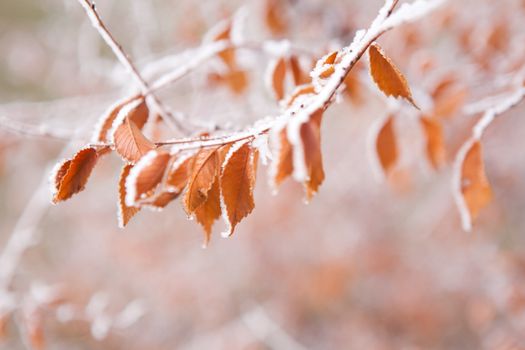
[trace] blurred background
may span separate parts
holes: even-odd
[[[233,238],[221,239],[222,222],[216,225],[210,245],[203,250],[201,227],[188,219],[177,201],[161,212],[142,210],[125,229],[118,229],[116,216],[117,186],[121,161],[115,154],[101,159],[85,191],[59,206],[50,205],[49,172],[54,164],[88,142],[95,123],[107,107],[134,89],[133,81],[93,29],[79,3],[73,0],[4,0],[0,2],[0,248],[0,289],[1,349],[498,349],[525,349],[525,124],[523,104],[509,111],[491,125],[483,139],[487,175],[495,193],[492,203],[482,211],[471,233],[463,232],[452,194],[452,160],[480,114],[479,101],[513,91],[510,82],[525,65],[525,2],[517,0],[451,0],[422,20],[396,28],[379,39],[381,45],[406,76],[424,114],[432,109],[431,93],[447,79],[453,82],[445,101],[453,101],[440,120],[444,129],[447,163],[435,170],[427,160],[418,114],[406,106],[396,112],[395,127],[400,156],[394,170],[386,176],[378,176],[370,143],[374,128],[390,111],[385,99],[374,90],[365,64],[355,66],[355,87],[326,113],[322,134],[326,180],[310,204],[305,204],[302,186],[288,179],[275,196],[270,193],[266,166],[259,166],[255,211],[239,225]],[[237,0],[175,0],[115,1],[99,0],[96,7],[110,30],[143,72],[164,57],[176,57],[168,64],[175,68],[193,57],[182,53],[199,46],[208,29],[242,9],[242,37],[259,45],[285,38],[307,55],[317,57],[350,43],[357,29],[368,27],[383,2],[379,0]],[[248,73],[248,87],[238,94],[209,78],[218,64],[212,59],[158,95],[167,105],[193,119],[243,127],[280,110],[264,83],[265,70],[272,58],[259,50],[237,50],[239,63]],[[19,257],[5,256],[6,247],[16,251],[19,243]],[[14,233],[23,240],[9,241]]]

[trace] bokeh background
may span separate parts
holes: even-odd
[[[509,92],[509,82],[525,65],[525,2],[516,0],[452,0],[420,21],[397,28],[378,40],[406,76],[416,96],[423,100],[442,77],[451,75],[467,96],[444,122],[448,164],[435,171],[426,159],[418,116],[405,105],[394,120],[402,158],[387,178],[377,177],[370,141],[375,126],[388,112],[388,102],[373,89],[365,65],[359,69],[358,99],[345,97],[325,114],[322,143],[327,179],[310,204],[305,204],[301,186],[289,179],[275,196],[270,193],[266,166],[259,167],[255,212],[240,224],[233,238],[221,239],[222,222],[217,225],[210,245],[203,250],[201,227],[187,218],[179,203],[173,203],[162,212],[142,210],[125,230],[117,228],[116,205],[120,160],[114,155],[103,158],[93,173],[87,190],[65,203],[52,207],[47,180],[52,166],[89,140],[93,125],[106,108],[134,88],[132,80],[92,28],[77,0],[4,0],[0,2],[0,248],[4,249],[14,231],[29,230],[33,241],[17,263],[12,282],[0,294],[3,327],[1,349],[27,349],[45,342],[48,349],[525,349],[525,108],[521,105],[501,116],[491,125],[483,139],[487,175],[494,189],[494,201],[482,212],[471,233],[463,232],[452,194],[452,159],[480,114],[465,113],[467,107],[487,97]],[[203,35],[214,25],[244,7],[243,36],[256,43],[285,38],[319,58],[331,48],[349,44],[357,28],[367,28],[383,2],[378,0],[282,0],[277,6],[286,26],[280,34],[271,30],[264,15],[268,1],[191,0],[97,1],[97,7],[107,26],[141,69],[165,57],[201,45]],[[164,103],[193,119],[245,126],[279,109],[264,85],[265,70],[270,58],[257,51],[239,50],[239,61],[250,72],[249,87],[241,96],[210,82],[208,75],[215,65],[212,60],[161,93]],[[49,137],[49,133],[64,135],[65,141]],[[42,302],[48,294],[59,300]]]

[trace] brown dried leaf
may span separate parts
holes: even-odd
[[[293,154],[292,147],[287,137],[287,133],[286,128],[283,128],[278,134],[277,146],[275,151],[277,156],[274,159],[273,172],[271,182],[272,180],[272,186],[275,189],[288,177],[292,174],[293,170]]]
[[[211,188],[208,192],[207,200],[195,210],[195,215],[196,219],[202,226],[205,232],[205,239],[204,246],[209,242],[211,236],[211,232],[213,224],[221,215],[220,192],[219,180],[219,176],[216,176]]]
[[[153,150],[140,159],[135,165],[131,173],[126,182],[126,191],[127,195],[126,200],[126,205],[131,206],[135,204],[139,200],[151,196],[157,187],[161,182],[171,157],[170,154],[164,151],[159,151]]]
[[[212,41],[216,41],[231,40],[231,35],[232,25],[231,21],[226,21],[220,23],[209,31],[211,32],[215,32],[212,37]],[[228,48],[218,53],[218,55],[230,70],[235,70],[236,66],[236,62],[235,51],[233,48]]]
[[[98,157],[96,149],[92,148],[85,148],[76,153],[72,159],[64,161],[62,164],[58,165],[52,177],[54,180],[54,193],[52,201],[55,203],[69,199],[75,194],[83,190],[87,182],[92,171],[96,164]]]
[[[424,133],[426,141],[426,153],[429,161],[435,170],[437,169],[445,163],[446,157],[445,144],[444,142],[443,129],[442,125],[440,121],[434,118],[424,117],[420,118],[421,123]]]
[[[219,157],[217,152],[218,148],[207,148],[203,149],[195,156],[193,164],[191,168],[191,175],[188,184],[188,188],[184,198],[184,206],[187,213],[191,214],[201,205],[206,201],[208,194],[219,171]]]
[[[258,151],[247,142],[233,145],[225,162],[220,180],[221,192],[225,210],[223,214],[226,221],[229,227],[227,234],[228,236],[232,235],[237,224],[254,209],[254,202],[253,193],[256,177],[257,158]]]
[[[390,59],[384,53],[378,45],[375,43],[369,47],[370,67],[370,71],[374,81],[382,92],[387,96],[393,96],[397,98],[401,97],[405,99],[418,109],[419,109],[414,101],[408,84],[406,79],[403,75]]]
[[[325,176],[323,168],[321,146],[321,137],[320,128],[323,114],[323,110],[319,110],[312,115],[311,114],[309,121],[301,125],[300,133],[303,146],[305,163],[307,174],[307,178],[304,184],[305,185],[307,200],[310,200],[315,193],[317,193],[319,187],[324,180]]]
[[[134,165],[129,164],[125,164],[123,168],[120,175],[119,182],[119,188],[118,215],[119,227],[123,228],[127,225],[130,220],[141,208],[127,206],[125,202],[126,196],[126,181],[133,166]]]
[[[166,181],[166,186],[172,191],[180,193],[186,186],[188,182],[193,165],[194,161],[195,161],[193,156],[189,156],[181,162],[175,162],[169,172],[168,177]]]
[[[265,20],[266,24],[270,30],[274,35],[281,35],[285,33],[287,29],[288,25],[284,15],[283,16],[284,9],[281,2],[278,0],[266,0],[265,13]]]
[[[117,102],[111,106],[105,111],[96,128],[95,129],[92,139],[94,143],[104,143],[108,142],[108,134],[111,129],[112,125],[121,109],[126,105],[136,100],[142,96],[133,96],[131,97],[127,97]]]
[[[149,112],[145,101],[128,106],[125,110],[124,107],[119,114],[119,118],[115,120],[113,128],[113,141],[116,152],[129,162],[134,163],[138,161],[141,157],[151,150],[155,148],[154,144],[144,136],[141,130],[148,118]]]
[[[225,80],[229,88],[236,94],[242,94],[246,89],[248,85],[248,77],[247,73],[243,70],[232,70],[225,76]]]
[[[319,73],[319,77],[323,79],[326,79],[330,77],[335,71],[335,69],[333,65],[329,65],[331,66],[328,66]]]
[[[274,62],[271,67],[271,88],[273,92],[275,98],[279,101],[284,98],[285,90],[285,79],[286,75],[287,67],[285,59],[281,57]]]
[[[466,153],[461,165],[460,184],[461,188],[461,192],[470,216],[470,221],[476,220],[480,211],[491,201],[493,196],[490,184],[485,173],[485,168],[482,153],[482,147],[480,141],[474,141]]]
[[[375,144],[376,148],[377,155],[381,166],[385,174],[389,174],[393,169],[397,162],[398,158],[398,152],[396,138],[393,125],[394,116],[389,116],[384,122],[379,131],[377,135]]]
[[[299,60],[296,55],[291,55],[288,61],[288,65],[290,68],[294,82],[295,86],[299,85],[306,84],[310,82],[310,78],[309,75],[304,72],[301,67]]]
[[[332,65],[335,63],[338,53],[338,51],[334,51],[329,54],[322,58],[324,58],[323,64],[327,64]]]

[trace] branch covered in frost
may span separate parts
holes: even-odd
[[[462,193],[462,167],[469,151],[475,143],[480,141],[486,130],[495,119],[519,104],[525,99],[525,87],[520,86],[516,91],[504,98],[499,100],[492,106],[488,108],[472,129],[472,134],[463,144],[459,150],[454,161],[453,174],[453,195],[460,214],[463,230],[470,231],[472,227],[472,218]]]
[[[88,0],[78,0],[79,2],[85,10],[93,26],[113,52],[122,65],[128,70],[139,86],[143,95],[147,97],[150,102],[159,113],[165,122],[171,127],[177,130],[187,133],[189,132],[188,128],[184,125],[189,122],[182,118],[180,114],[173,114],[168,112],[157,97],[152,93],[148,83],[144,80],[136,67],[129,57],[124,51],[122,47],[114,38],[103,22],[96,9],[95,4]]]

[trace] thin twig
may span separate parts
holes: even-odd
[[[93,26],[113,52],[122,65],[128,70],[139,86],[143,95],[147,97],[150,102],[157,110],[165,122],[173,128],[184,133],[188,133],[191,131],[184,125],[188,122],[181,117],[168,112],[160,101],[151,91],[149,85],[142,77],[139,71],[126,53],[107,28],[96,10],[95,4],[88,0],[78,0],[79,2],[85,10]]]
[[[26,123],[22,123],[5,117],[0,117],[0,127],[9,132],[29,137],[43,138],[48,139],[52,139],[62,141],[69,141],[74,133],[70,131],[56,129],[52,129],[44,125],[34,125]]]

